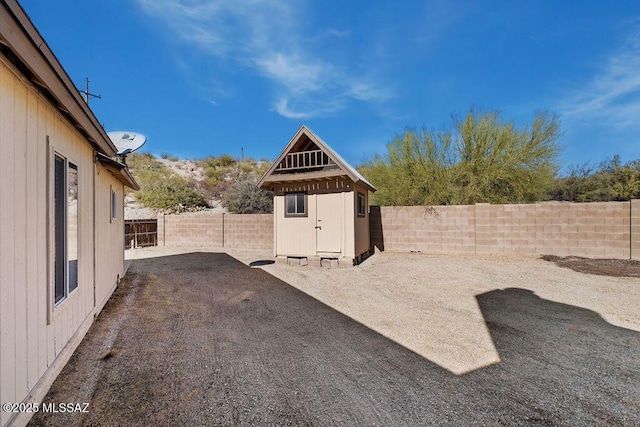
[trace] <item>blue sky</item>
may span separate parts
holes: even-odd
[[[134,130],[148,136],[144,151],[194,158],[224,154],[239,156],[242,146],[246,157],[274,159],[302,123],[307,125],[354,166],[378,153],[383,154],[387,143],[407,127],[442,129],[451,128],[451,113],[464,114],[471,106],[498,111],[520,124],[530,122],[536,110],[547,109],[560,114],[563,129],[561,162],[564,166],[604,160],[619,153],[624,161],[640,158],[640,1],[435,1],[185,0],[127,0],[57,1],[24,0],[20,2],[78,87],[83,87],[85,77],[90,77],[90,91],[103,97],[89,103],[107,130]]]

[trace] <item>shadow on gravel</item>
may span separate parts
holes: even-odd
[[[633,424],[638,411],[640,374],[639,362],[640,334],[607,324],[593,312],[545,300],[519,288],[490,292],[477,298],[503,362],[462,376],[456,376],[265,272],[248,266],[224,253],[193,253],[134,261],[125,279],[47,395],[45,402],[90,402],[88,414],[36,414],[32,425],[269,425],[554,425]]]
[[[588,258],[573,256],[560,257],[553,255],[542,255],[540,258],[546,261],[553,262],[560,267],[569,268],[577,272],[588,274],[592,274],[604,276],[621,277],[631,277],[640,278],[640,261],[627,259],[608,259]]]
[[[256,260],[258,261],[254,261],[249,264],[250,267],[256,267],[274,264],[276,262],[273,260]]]
[[[501,360],[500,364],[468,374],[469,379],[482,378],[487,393],[509,392],[509,399],[516,405],[530,405],[536,409],[529,421],[546,425],[632,425],[636,423],[640,405],[640,333],[609,324],[600,315],[593,311],[540,298],[531,291],[517,288],[509,288],[478,295],[477,300]]]

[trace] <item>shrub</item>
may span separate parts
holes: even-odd
[[[261,213],[273,213],[273,192],[263,190],[257,187],[257,178],[248,176],[244,176],[233,182],[226,191],[223,197],[223,205],[232,213],[250,214]]]
[[[148,153],[141,153],[135,152],[127,155],[126,160],[127,164],[132,172],[134,174],[141,171],[145,169],[159,169],[164,168],[164,165],[157,160],[152,154]]]
[[[185,179],[166,170],[155,170],[147,169],[140,172],[136,178],[141,188],[136,194],[136,199],[146,206],[152,208],[160,209],[170,212],[178,212],[206,206],[206,202],[203,196],[189,187]]]

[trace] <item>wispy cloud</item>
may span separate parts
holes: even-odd
[[[189,1],[171,0],[138,0],[145,13],[162,21],[177,38],[199,49],[202,53],[250,71],[265,78],[272,83],[273,91],[272,109],[285,117],[298,119],[332,115],[344,108],[350,102],[382,102],[393,96],[389,89],[369,75],[359,74],[352,65],[331,60],[325,53],[340,47],[340,39],[349,37],[349,33],[335,28],[310,29],[303,2],[283,0],[193,0]]]
[[[559,110],[568,120],[585,121],[598,120],[619,128],[629,128],[640,129],[640,28],[635,28],[634,32],[625,40],[622,46],[603,60],[600,71],[580,89],[573,92],[567,99],[560,103]]]

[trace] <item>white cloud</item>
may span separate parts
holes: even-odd
[[[333,98],[329,98],[321,100],[313,100],[308,102],[294,98],[282,97],[274,103],[274,110],[284,117],[295,119],[306,119],[316,117],[321,117],[329,115],[344,108],[344,102],[341,97]]]
[[[248,69],[270,81],[274,90],[273,110],[286,117],[299,119],[331,115],[344,108],[348,101],[369,102],[383,102],[391,97],[390,90],[366,77],[359,76],[352,64],[332,62],[323,54],[333,48],[340,48],[338,41],[349,36],[348,32],[333,28],[319,28],[315,30],[308,25],[303,3],[285,0],[138,0],[146,14],[162,20],[176,37],[210,56]]]
[[[634,34],[627,38],[622,47],[603,60],[600,72],[580,89],[571,94],[565,101],[560,104],[559,109],[567,119],[581,121],[590,121],[596,119],[619,128],[640,128],[640,30],[636,30]]]
[[[272,79],[279,84],[285,87],[294,95],[303,95],[321,90],[326,81],[328,76],[332,74],[331,65],[326,65],[309,63],[300,58],[296,58],[288,55],[277,52],[256,60],[256,64],[261,72],[266,76]]]

